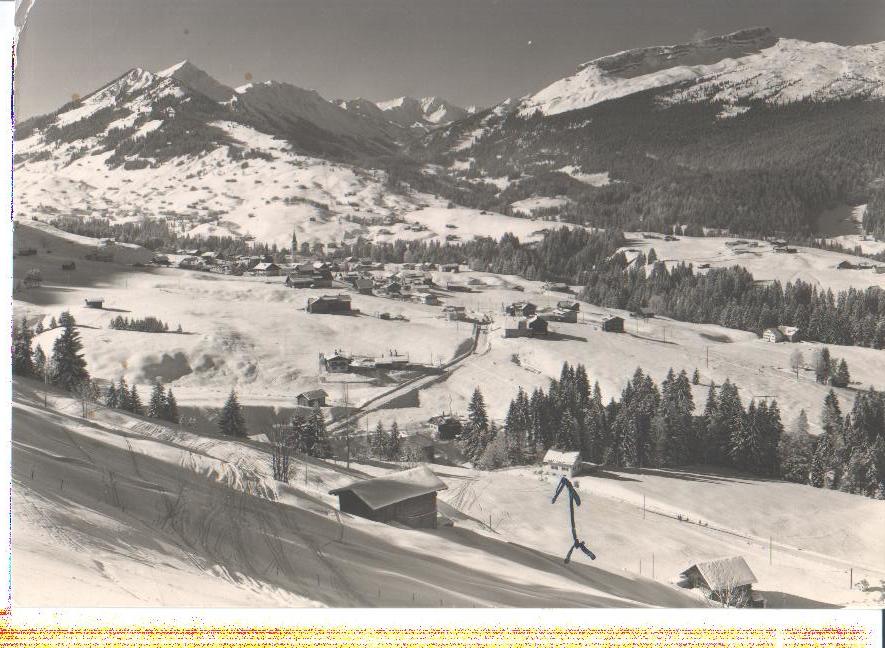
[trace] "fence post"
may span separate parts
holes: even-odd
[[[850,578],[850,589],[853,589],[853,568],[852,566],[849,570]]]

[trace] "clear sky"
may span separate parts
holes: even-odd
[[[21,40],[16,75],[18,118],[52,111],[76,94],[84,95],[135,66],[157,71],[186,58],[224,83],[239,86],[248,72],[256,80],[275,79],[314,89],[327,98],[358,97],[379,100],[405,95],[439,95],[461,105],[490,105],[509,96],[522,96],[574,71],[578,63],[632,47],[685,42],[699,36],[720,34],[751,26],[770,26],[779,36],[852,44],[885,41],[885,0],[36,0]]]

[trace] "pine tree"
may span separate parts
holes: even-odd
[[[778,454],[780,469],[780,476],[785,480],[801,484],[808,483],[814,454],[814,438],[809,433],[809,426],[804,408],[800,412],[789,433],[783,435],[778,446]]]
[[[247,433],[245,421],[241,406],[238,401],[237,395],[235,389],[232,389],[221,411],[218,422],[220,431],[223,435],[238,437],[246,437]]]
[[[37,321],[37,323],[35,326],[35,335],[39,335],[44,332],[44,327],[42,318]]]
[[[329,458],[332,454],[330,442],[326,430],[325,418],[322,411],[319,407],[315,407],[312,412],[307,423],[307,427],[311,430],[309,435],[313,441],[313,445],[308,451],[308,455],[320,458]]]
[[[153,386],[147,409],[147,416],[153,418],[162,419],[166,410],[166,403],[165,392],[163,387],[158,380],[155,380]]]
[[[67,310],[62,312],[60,316],[58,321],[58,325],[64,327],[70,326],[73,327],[76,323],[74,317]]]
[[[112,381],[106,390],[104,399],[104,403],[106,407],[114,409],[118,408],[120,404],[118,392],[116,386],[113,381]]]
[[[384,428],[383,423],[379,420],[376,425],[375,431],[372,437],[372,451],[374,456],[379,459],[383,459],[386,453],[386,449],[388,445],[387,434]]]
[[[57,328],[58,325],[55,317],[53,316],[50,321],[49,328],[51,330]]]
[[[179,410],[178,412],[177,402],[171,388],[169,388],[166,393],[164,400],[165,402],[165,406],[162,417],[163,419],[172,423],[178,424],[180,420]]]
[[[129,388],[125,380],[125,378],[121,377],[117,390],[118,408],[124,411],[132,411],[132,407]]]
[[[401,458],[401,439],[397,422],[395,420],[391,426],[387,447],[386,458],[391,461],[399,461]]]
[[[830,381],[833,386],[844,388],[850,384],[850,375],[847,363],[844,358],[839,361],[837,370],[834,375],[830,377]]]
[[[88,381],[90,377],[86,367],[86,363],[81,353],[82,343],[78,333],[74,327],[73,318],[69,317],[64,321],[62,334],[54,341],[51,364],[53,373],[51,377],[52,383],[68,391],[72,390],[77,384]]]
[[[20,327],[13,326],[12,370],[15,375],[30,376],[34,374],[32,342],[32,334],[25,318],[22,318]]]
[[[829,380],[832,369],[831,365],[832,363],[829,350],[827,347],[822,347],[815,357],[815,373],[817,382],[823,384],[827,384]]]
[[[699,371],[696,367],[693,373],[691,381],[693,385],[700,385],[701,378],[700,375]]]
[[[37,344],[32,355],[33,371],[35,376],[41,379],[44,378],[46,370],[46,357],[41,345]]]
[[[475,388],[468,406],[468,421],[462,435],[462,444],[465,455],[471,462],[476,462],[484,449],[488,431],[488,419],[484,400],[479,388]]]
[[[477,461],[477,465],[486,470],[491,470],[503,467],[509,464],[508,459],[506,433],[503,429],[499,429],[495,422],[491,422],[489,426],[489,438],[481,455]]]
[[[135,383],[132,384],[129,394],[129,400],[130,410],[133,414],[144,415],[144,410],[143,405]]]

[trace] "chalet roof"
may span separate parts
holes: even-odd
[[[272,267],[280,268],[279,266],[272,262],[263,262],[258,264],[252,269],[258,271],[270,269]]]
[[[799,328],[791,326],[778,326],[778,330],[786,336],[792,336],[799,332]]]
[[[543,459],[543,463],[559,463],[567,465],[573,465],[580,459],[580,451],[564,451],[551,448],[548,450]]]
[[[408,470],[392,473],[366,480],[357,481],[347,486],[329,491],[333,495],[339,495],[345,492],[351,492],[372,509],[376,510],[408,499],[447,489],[447,485],[443,482],[424,464]]]
[[[684,570],[680,575],[685,575],[693,568],[697,569],[711,590],[715,591],[752,584],[758,581],[742,556],[735,556],[697,563]]]
[[[298,397],[304,397],[310,400],[314,400],[320,398],[327,398],[329,395],[325,390],[321,389],[314,390],[308,391],[298,394]]]

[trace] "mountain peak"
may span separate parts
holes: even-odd
[[[407,128],[425,130],[429,128],[450,123],[464,118],[469,114],[467,110],[457,106],[438,96],[429,96],[418,98],[407,96],[403,96],[393,99],[376,102],[377,107],[385,113],[387,118],[394,123]]]
[[[234,95],[233,89],[219,82],[207,73],[186,59],[168,68],[156,73],[156,76],[164,78],[173,78],[188,88],[218,102],[227,101]]]

